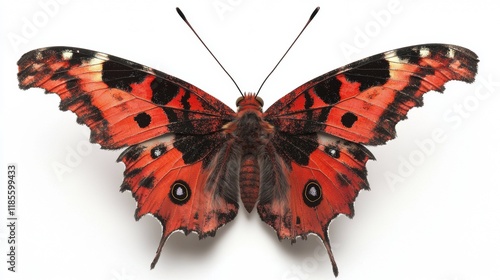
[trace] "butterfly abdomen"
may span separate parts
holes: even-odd
[[[250,213],[255,205],[259,195],[260,177],[260,170],[256,156],[251,153],[247,153],[242,156],[241,160],[239,181],[240,189],[240,193],[241,199],[246,210]]]

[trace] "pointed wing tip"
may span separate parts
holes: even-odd
[[[39,49],[35,49],[25,53],[21,56],[17,62],[17,65],[20,66],[27,63],[32,60],[35,56],[35,55],[38,50]]]
[[[166,241],[170,235],[171,234],[163,234],[162,238],[161,239],[155,256],[150,266],[150,268],[151,270],[155,268],[156,264],[158,261],[161,254],[162,249]]]
[[[331,248],[331,246],[328,239],[325,239],[321,238],[326,249],[330,260],[331,262],[333,272],[335,277],[338,277],[339,271],[338,272],[338,267],[334,258]]]

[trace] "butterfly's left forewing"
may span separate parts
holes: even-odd
[[[261,184],[261,200],[257,208],[262,219],[276,230],[279,238],[293,239],[312,233],[318,235],[323,241],[328,251],[335,274],[338,273],[329,243],[327,230],[332,219],[341,213],[350,217],[354,215],[353,203],[359,191],[368,188],[365,163],[374,156],[361,144],[378,145],[396,137],[395,125],[405,117],[410,108],[423,105],[423,94],[431,90],[443,91],[445,83],[450,80],[473,81],[477,71],[477,56],[471,51],[461,47],[452,45],[428,44],[398,49],[364,59],[325,74],[302,85],[273,104],[264,114],[264,119],[274,127],[275,131],[267,147],[268,154],[263,157],[264,166],[270,165],[266,170],[274,170],[273,176],[267,175]]]
[[[60,109],[64,111],[70,110],[77,114],[79,123],[86,124],[91,130],[91,140],[108,149],[115,149],[140,143],[166,133],[183,133],[206,134],[220,130],[223,125],[234,118],[234,112],[226,105],[202,90],[182,80],[146,66],[114,56],[99,52],[74,47],[51,47],[31,51],[23,55],[18,62],[19,68],[18,78],[20,88],[25,89],[36,87],[45,89],[47,93],[56,93],[61,98]]]

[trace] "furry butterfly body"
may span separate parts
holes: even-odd
[[[477,55],[459,46],[440,44],[427,44],[398,49],[373,56],[329,72],[300,86],[263,111],[263,101],[254,94],[246,94],[238,99],[236,112],[206,92],[182,80],[148,67],[104,53],[69,47],[53,47],[34,50],[23,55],[18,63],[20,88],[40,87],[61,97],[60,109],[76,112],[79,122],[91,129],[91,141],[107,149],[126,148],[117,160],[125,163],[124,180],[120,190],[129,190],[137,201],[136,220],[148,213],[154,215],[163,225],[163,234],[152,267],[156,264],[165,241],[174,231],[195,232],[202,238],[215,235],[218,228],[234,219],[238,212],[240,199],[248,212],[255,208],[263,221],[275,229],[279,239],[290,239],[315,234],[323,241],[331,261],[334,274],[338,272],[329,241],[328,230],[331,220],[340,214],[352,217],[354,200],[361,189],[368,189],[366,162],[374,157],[363,145],[380,145],[395,137],[395,125],[406,116],[409,109],[422,105],[423,94],[431,90],[444,91],[444,83],[450,80],[473,81],[477,70]]]

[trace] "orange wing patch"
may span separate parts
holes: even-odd
[[[289,168],[281,158],[277,157],[274,161],[277,165],[274,169],[284,172],[283,177],[287,178],[287,195],[279,197],[264,197],[265,189],[261,190],[261,201],[258,206],[258,212],[263,221],[267,223],[277,231],[279,239],[291,239],[293,243],[296,237],[306,238],[308,234],[313,233],[319,236],[323,242],[330,257],[335,275],[338,273],[329,242],[328,227],[332,219],[341,213],[350,217],[354,215],[353,203],[360,189],[368,189],[365,164],[370,159],[374,159],[373,155],[361,145],[349,142],[342,139],[324,134],[319,134],[317,140],[319,148],[310,153],[308,165],[300,165],[292,161]],[[263,188],[267,184],[263,181]]]
[[[77,114],[79,123],[85,123],[91,130],[91,141],[99,143],[104,148],[114,149],[139,143],[169,132],[184,132],[189,129],[192,133],[203,134],[219,131],[224,124],[234,118],[234,112],[220,101],[199,89],[179,79],[133,62],[109,55],[88,50],[63,47],[55,47],[35,50],[25,54],[19,61],[19,82],[22,89],[38,87],[57,94],[61,97],[60,109],[71,110]]]
[[[477,70],[477,57],[473,52],[461,47],[450,45],[436,45],[430,44],[409,47],[391,51],[367,58],[325,74],[301,86],[273,104],[265,113],[265,118],[280,131],[291,133],[317,132],[322,131],[354,142],[378,146],[395,137],[395,124],[406,117],[409,108],[423,105],[423,94],[431,90],[443,91],[445,83],[450,80],[473,81]]]
[[[179,230],[185,233],[196,232],[201,239],[207,236],[214,236],[218,228],[234,219],[238,210],[237,198],[239,193],[237,188],[230,188],[220,182],[224,181],[226,184],[236,186],[237,182],[227,176],[230,166],[234,166],[234,162],[230,161],[222,162],[224,153],[232,153],[231,143],[226,143],[221,147],[215,146],[194,163],[186,162],[186,154],[200,152],[195,149],[182,152],[177,148],[176,142],[183,141],[172,134],[167,135],[133,146],[124,151],[118,160],[124,162],[126,166],[124,173],[125,178],[121,188],[122,191],[130,190],[137,202],[135,217],[139,219],[144,215],[149,213],[155,216],[161,223],[163,227],[163,233],[157,253],[151,265],[153,268],[159,258],[164,243],[172,233]],[[196,148],[196,143],[191,144]]]

